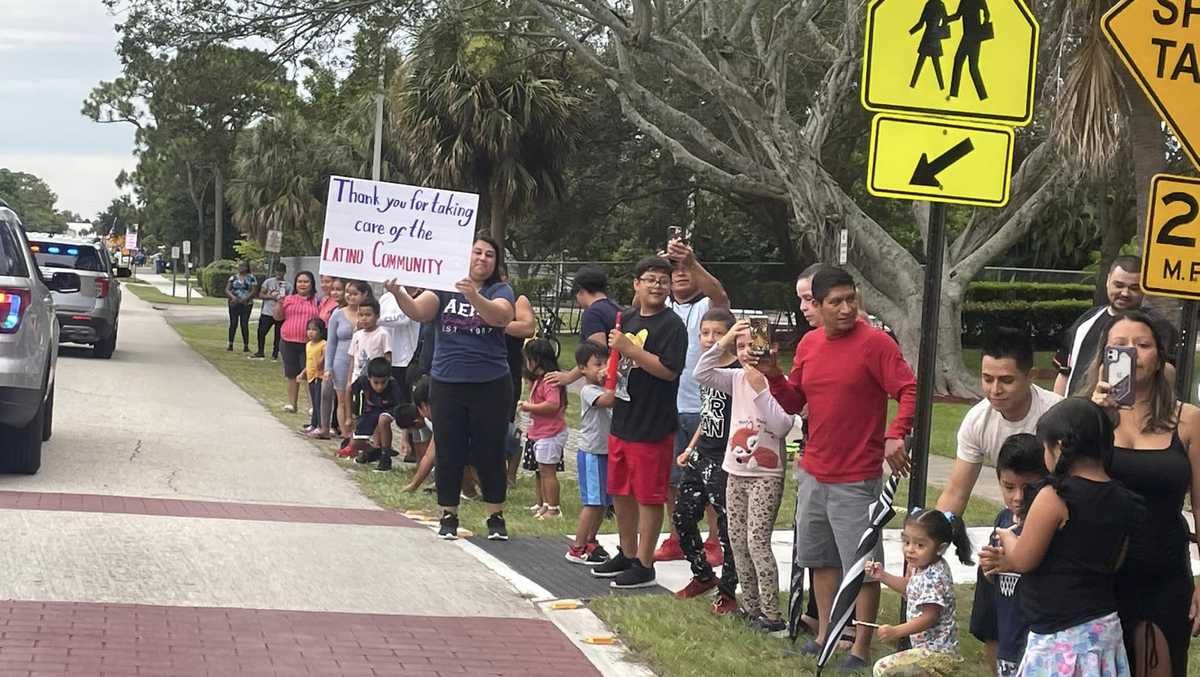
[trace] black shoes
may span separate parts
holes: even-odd
[[[751,619],[748,623],[750,629],[760,632],[769,634],[783,631],[787,629],[787,624],[782,619],[778,620],[773,620],[761,615]]]
[[[392,468],[392,456],[385,453],[379,457],[377,467],[375,468],[375,472],[389,472]]]
[[[501,512],[495,512],[487,520],[488,536],[488,540],[507,541],[509,538],[504,518]]]
[[[622,550],[618,549],[618,553],[607,561],[592,568],[591,571],[592,575],[601,578],[614,578],[631,568],[633,560],[627,558]]]
[[[355,457],[355,462],[359,464],[368,464],[380,461],[382,455],[380,449],[372,447],[362,451]]]
[[[457,533],[459,525],[459,520],[456,514],[448,512],[444,512],[441,519],[438,536],[444,540],[456,540],[458,537]]]
[[[630,560],[630,567],[617,575],[610,585],[612,588],[623,589],[633,589],[647,587],[656,585],[654,566],[645,568],[637,558]]]

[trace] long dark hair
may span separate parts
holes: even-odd
[[[296,273],[293,282],[293,293],[300,294],[296,291],[298,281],[302,276],[306,276],[310,282],[309,294],[306,295],[306,298],[312,299],[316,296],[318,291],[316,278],[311,271],[303,270]]]
[[[912,524],[918,526],[937,544],[940,556],[946,546],[952,543],[955,547],[955,554],[963,564],[969,565],[974,563],[971,557],[972,546],[963,521],[961,517],[952,513],[947,513],[937,510],[929,510],[917,508],[907,516],[905,525]]]
[[[479,242],[483,242],[492,247],[496,255],[495,260],[495,267],[491,274],[484,282],[484,286],[490,286],[502,281],[505,276],[505,268],[504,249],[494,238],[487,234],[480,233],[475,236],[472,244]]]
[[[526,342],[522,349],[522,353],[526,360],[526,366],[524,370],[524,378],[532,382],[542,378],[545,374],[559,370],[556,351],[554,346],[549,340],[542,338],[536,338]],[[565,387],[558,386],[560,405],[565,408],[567,400]],[[528,367],[528,363],[533,363],[542,374],[535,374]]]
[[[345,283],[344,289],[354,288],[356,290],[364,297],[360,303],[365,303],[373,299],[374,299],[374,291],[370,284],[361,280],[347,280]]]
[[[1037,436],[1044,446],[1058,446],[1061,453],[1048,481],[1057,488],[1070,473],[1076,462],[1082,459],[1098,460],[1107,472],[1111,464],[1114,452],[1113,434],[1115,426],[1106,411],[1092,401],[1073,397],[1057,403],[1044,413],[1037,423]]]
[[[1150,389],[1149,410],[1142,429],[1143,433],[1160,433],[1173,431],[1178,426],[1178,406],[1173,385],[1166,375],[1165,365],[1168,352],[1164,337],[1151,317],[1144,312],[1134,310],[1118,313],[1102,334],[1099,341],[1096,359],[1091,366],[1087,394],[1091,393],[1100,379],[1103,366],[1104,350],[1109,344],[1110,331],[1118,322],[1127,321],[1142,324],[1149,328],[1154,339],[1157,356],[1157,367]]]

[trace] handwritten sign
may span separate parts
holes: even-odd
[[[382,281],[395,278],[402,284],[429,289],[453,290],[455,283],[467,276],[478,206],[478,194],[336,176],[331,176],[321,249],[320,274],[369,281]]]

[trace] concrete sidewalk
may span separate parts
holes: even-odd
[[[66,348],[58,364],[54,437],[44,446],[42,470],[35,476],[0,476],[0,528],[7,536],[1,553],[0,616],[22,617],[21,657],[5,658],[15,644],[0,647],[4,668],[77,672],[84,674],[423,674],[483,671],[493,674],[601,674],[530,599],[528,593],[491,569],[464,544],[439,541],[431,531],[392,513],[385,515],[359,491],[351,477],[314,446],[265,413],[260,405],[194,353],[148,304],[130,294],[122,310],[122,339],[112,360],[96,360]],[[159,640],[142,641],[165,623],[171,626]],[[520,638],[540,637],[536,651]]]
[[[194,275],[186,279],[182,276],[177,276],[173,291],[171,278],[151,272],[146,268],[137,273],[137,278],[152,285],[166,296],[173,296],[177,298],[187,298],[187,286],[184,282],[190,282],[194,285],[191,292],[191,298],[201,298],[205,296],[194,286],[198,279]]]

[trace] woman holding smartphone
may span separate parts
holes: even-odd
[[[1185,497],[1190,496],[1193,516],[1200,525],[1200,408],[1177,400],[1166,366],[1167,348],[1164,337],[1147,314],[1138,311],[1119,313],[1101,338],[1097,361],[1092,367],[1093,401],[1107,409],[1117,422],[1114,432],[1115,451],[1109,474],[1141,497],[1148,509],[1146,521],[1133,534],[1117,578],[1118,608],[1130,661],[1137,677],[1184,677],[1187,673],[1189,637],[1200,631],[1200,602],[1191,577],[1189,528],[1182,514]],[[1130,348],[1134,351],[1131,397],[1123,407],[1105,376],[1111,371],[1115,377]]]

